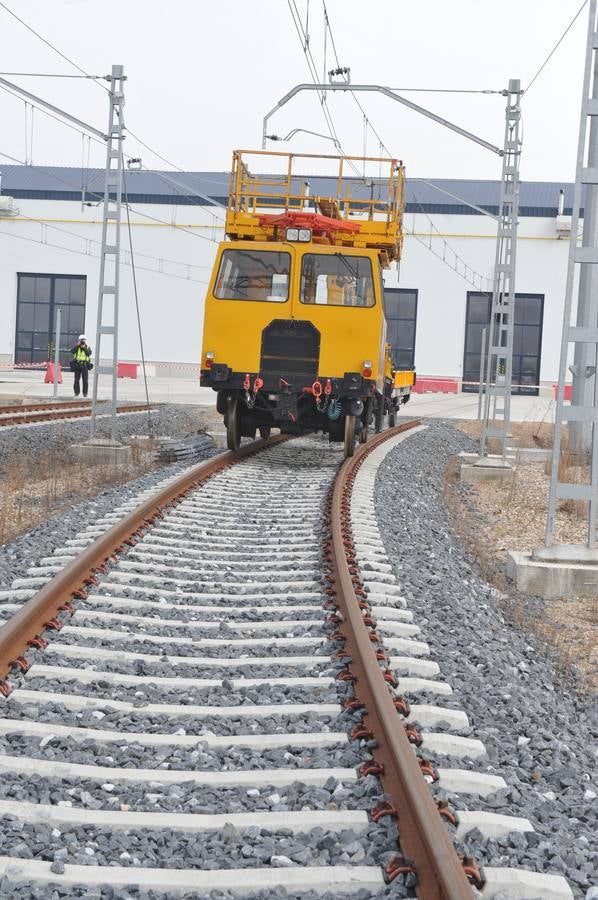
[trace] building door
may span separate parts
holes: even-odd
[[[384,288],[384,299],[385,315],[387,323],[387,341],[390,345],[393,366],[398,369],[414,369],[418,290],[395,288]]]
[[[70,349],[77,341],[78,335],[84,331],[85,319],[86,275],[59,275],[18,273],[15,364],[43,364],[54,357],[54,340],[56,309],[61,308],[60,360],[64,367],[70,360]]]
[[[513,345],[512,394],[538,395],[539,389],[544,295],[536,294],[516,294]],[[467,392],[478,392],[479,385],[482,340],[484,329],[486,329],[485,346],[485,354],[488,348],[490,325],[491,295],[487,293],[468,292],[466,317],[462,391]]]

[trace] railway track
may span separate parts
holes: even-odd
[[[91,401],[65,401],[58,404],[44,403],[0,406],[0,427],[5,426],[25,425],[56,420],[89,417],[91,413]],[[147,403],[125,405],[117,408],[117,413],[121,414],[135,412],[147,411]]]
[[[484,860],[460,860],[451,839],[474,827],[490,838],[532,828],[526,820],[475,811],[457,813],[436,802],[425,779],[449,791],[484,797],[505,786],[501,777],[484,772],[482,743],[459,734],[468,724],[465,712],[445,700],[451,692],[405,604],[378,532],[373,504],[373,481],[386,452],[421,426],[413,421],[371,440],[338,469],[341,452],[321,440],[272,438],[211,459],[113,511],[30,570],[1,596],[0,671],[4,710],[0,723],[0,809],[4,822],[0,861],[2,896],[23,896],[23,884],[67,891],[66,896],[129,896],[127,890],[199,897],[218,891],[267,897],[285,888],[291,896],[413,896],[462,900],[473,897],[472,880],[485,898],[509,887],[519,897],[563,898],[572,896],[562,877],[484,866]],[[434,767],[425,752],[446,756],[446,768]]]

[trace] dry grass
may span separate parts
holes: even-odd
[[[527,447],[545,449],[551,449],[553,442],[553,423],[543,421],[537,422],[523,422],[511,422],[510,428],[514,443],[517,447]],[[470,421],[462,421],[455,423],[462,431],[475,440],[479,440],[481,435],[481,422],[474,420]],[[567,430],[563,427],[561,445],[565,450],[568,445]],[[494,452],[491,448],[489,452]]]
[[[103,489],[118,485],[139,476],[156,467],[154,442],[148,441],[146,446],[140,447],[138,443],[132,443],[132,457],[129,461],[98,464],[84,463],[72,457],[67,446],[31,456],[18,457],[5,464],[0,475],[0,543],[5,543],[79,502],[97,495]]]
[[[478,565],[484,578],[500,591],[505,611],[514,622],[525,630],[534,632],[541,641],[556,650],[560,669],[564,677],[571,672],[573,666],[581,673],[583,684],[589,690],[598,691],[598,600],[581,597],[569,600],[543,602],[543,618],[531,614],[523,598],[516,593],[504,574],[507,550],[530,552],[544,543],[547,509],[549,476],[542,465],[522,465],[517,468],[508,487],[490,483],[483,483],[463,489],[458,480],[456,459],[448,469],[445,480],[444,499],[463,543]],[[586,503],[565,500],[560,502],[556,520],[555,539],[557,543],[583,543],[586,539]],[[574,482],[587,483],[588,475],[586,463],[564,449],[561,459],[561,475]],[[538,423],[526,423],[529,434],[518,436],[526,441]],[[464,430],[471,434],[471,425],[476,423],[466,423]]]

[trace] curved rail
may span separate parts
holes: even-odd
[[[385,791],[391,798],[391,805],[381,813],[398,818],[400,846],[406,859],[406,871],[410,870],[412,861],[418,878],[416,893],[423,900],[471,900],[472,891],[461,862],[446,830],[400,719],[378,660],[372,632],[368,631],[358,599],[359,581],[354,564],[355,559],[350,517],[350,500],[352,485],[358,470],[365,457],[382,442],[419,424],[416,419],[374,437],[356,451],[355,456],[344,461],[334,485],[331,506],[331,551],[332,587],[340,615],[339,629],[345,639],[344,655],[351,658],[349,668],[354,684],[356,696],[365,708],[363,718],[365,729],[378,744],[375,752],[377,773],[380,777]]]
[[[159,493],[151,497],[93,542],[73,560],[69,563],[15,613],[0,630],[0,685],[6,677],[15,661],[22,656],[47,627],[57,627],[52,621],[62,611],[73,611],[69,604],[71,600],[83,597],[87,591],[86,585],[93,581],[95,572],[101,569],[127,542],[131,542],[140,530],[161,516],[161,510],[180,499],[189,491],[227,467],[259,451],[263,448],[288,439],[288,436],[275,436],[266,441],[260,440],[243,447],[237,452],[227,451],[195,466],[169,484]]]
[[[334,485],[331,504],[331,528],[332,534],[330,560],[333,592],[340,614],[339,628],[345,640],[343,655],[352,657],[349,667],[355,684],[356,695],[364,706],[364,730],[377,742],[375,770],[392,802],[380,815],[400,816],[400,845],[405,858],[405,871],[415,869],[418,879],[416,893],[423,900],[471,900],[472,892],[460,860],[450,840],[406,734],[376,655],[374,636],[366,627],[357,594],[360,582],[356,568],[350,519],[350,497],[353,480],[364,458],[383,441],[420,423],[414,420],[373,437],[342,464]],[[22,658],[30,646],[38,646],[44,629],[60,627],[55,617],[62,611],[73,612],[72,600],[84,597],[97,572],[127,544],[133,543],[140,531],[162,516],[162,511],[213,475],[268,446],[287,440],[288,436],[276,436],[267,441],[256,441],[235,452],[225,452],[190,469],[142,504],[93,542],[28,601],[0,630],[0,690],[8,686],[4,680],[15,663],[23,667],[28,664]]]

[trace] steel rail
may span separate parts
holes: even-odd
[[[191,468],[157,494],[144,502],[93,542],[58,573],[14,614],[0,630],[0,686],[4,681],[15,662],[27,652],[33,640],[38,639],[46,628],[60,627],[55,617],[63,610],[72,612],[71,601],[86,596],[88,583],[93,583],[96,573],[127,544],[131,543],[140,532],[161,517],[163,509],[182,499],[187,493],[219,472],[267,447],[289,439],[278,434],[267,441],[259,440],[245,446],[234,452],[227,451]]]
[[[386,431],[372,438],[342,465],[334,485],[331,503],[331,531],[330,560],[333,591],[340,615],[339,629],[345,640],[343,655],[351,658],[348,668],[353,678],[356,698],[365,706],[363,723],[376,742],[375,759],[381,768],[380,776],[384,790],[392,799],[389,811],[398,821],[400,847],[408,863],[412,861],[418,878],[416,893],[421,900],[471,900],[472,891],[461,862],[445,827],[407,736],[376,655],[376,650],[366,626],[356,593],[353,539],[350,520],[350,499],[353,481],[361,464],[368,454],[382,442],[419,424],[416,420]]]
[[[57,402],[47,401],[42,401],[34,403],[22,403],[4,404],[0,405],[0,415],[13,414],[19,412],[48,411],[55,409],[60,409],[61,407],[76,408],[91,407],[91,401],[85,400],[71,400],[61,399]]]
[[[48,408],[41,408],[37,410],[23,410],[19,407],[7,413],[0,411],[0,427],[30,424],[49,421],[55,421],[74,418],[83,418],[91,416],[91,406],[73,406],[60,404],[66,408],[54,405]],[[141,412],[149,409],[146,403],[117,407],[117,414],[121,415],[131,412]],[[100,406],[100,416],[102,415]]]

